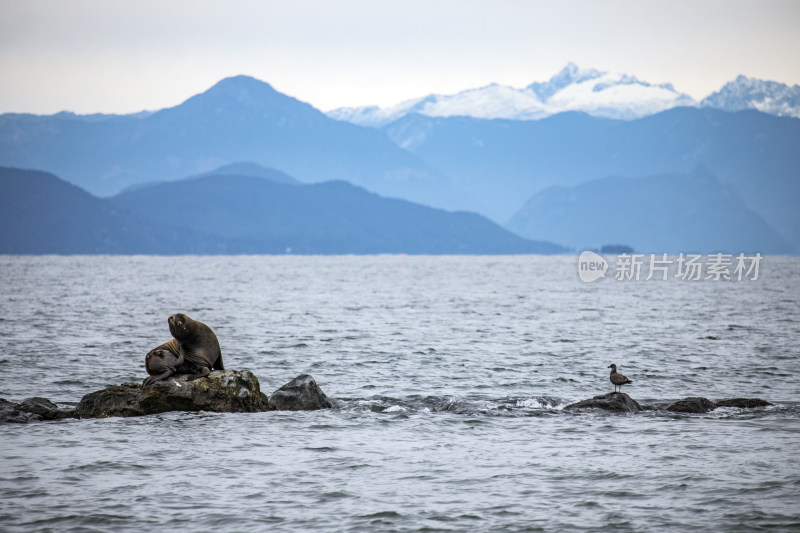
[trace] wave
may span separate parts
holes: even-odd
[[[478,398],[467,398],[451,396],[412,396],[404,398],[397,398],[386,396],[375,396],[367,398],[338,398],[336,402],[339,409],[354,411],[368,411],[378,413],[447,413],[466,415],[505,416],[525,416],[535,413],[560,411],[572,401],[557,398],[540,396],[532,397],[508,397],[496,399]]]
[[[336,409],[345,411],[390,414],[413,414],[446,413],[471,416],[506,417],[515,417],[538,416],[561,413],[568,406],[580,400],[576,398],[561,398],[549,396],[511,396],[500,398],[415,395],[401,398],[388,396],[377,395],[364,398],[338,398],[334,400]],[[777,413],[788,413],[800,414],[800,402],[785,402],[762,408],[719,407],[703,415],[710,417],[728,417],[746,413],[750,416],[762,416]],[[679,413],[666,411],[665,408],[677,400],[649,400],[642,404],[644,414],[666,415],[671,417],[680,416],[698,416],[694,413]],[[589,409],[593,412],[615,413],[596,409]]]

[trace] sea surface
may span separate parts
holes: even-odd
[[[800,258],[765,257],[757,281],[617,280],[610,276],[589,284],[579,280],[575,256],[456,257],[396,256],[282,257],[0,256],[0,396],[13,401],[41,395],[67,408],[84,395],[112,384],[143,380],[145,352],[169,339],[167,315],[180,311],[211,326],[220,340],[226,368],[253,370],[267,395],[301,373],[310,373],[337,407],[326,411],[241,414],[173,413],[135,418],[88,419],[0,425],[0,532],[282,531],[616,531],[800,531]],[[759,397],[775,404],[761,409],[722,408],[703,415],[649,411],[633,414],[563,410],[570,403],[612,391],[607,368],[612,362],[634,382],[623,389],[641,404],[663,404],[692,395],[710,398]]]

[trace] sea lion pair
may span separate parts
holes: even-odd
[[[144,380],[143,385],[148,385],[157,381],[165,380],[175,374],[190,374],[187,380],[194,380],[208,375],[211,370],[224,370],[219,342],[213,331],[205,324],[195,320],[181,313],[169,316],[168,321],[169,329],[174,338],[147,353],[145,360],[145,367],[150,376]]]

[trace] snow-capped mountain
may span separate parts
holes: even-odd
[[[800,85],[789,86],[785,84],[772,81],[765,81],[740,75],[733,81],[726,84],[718,91],[710,95],[701,101],[701,106],[722,109],[728,111],[735,111],[747,109],[753,109],[774,115],[800,118]]]
[[[581,69],[571,63],[547,82],[530,84],[526,89],[534,92],[551,111],[551,114],[567,111],[582,111],[594,116],[623,119],[633,119],[654,114],[675,107],[696,105],[695,100],[689,95],[676,91],[671,84],[652,84],[642,81],[631,75],[610,73],[591,69]]]
[[[467,90],[453,95],[432,95],[417,99],[413,99],[388,108],[370,107],[336,109],[328,112],[329,117],[367,126],[381,126],[413,112],[429,116],[469,116],[477,118],[501,118],[521,120],[537,119],[566,111],[582,111],[595,116],[626,119],[634,119],[679,106],[693,106],[698,104],[689,96],[676,91],[671,84],[652,85],[629,75],[604,72],[592,69],[581,69],[571,63],[546,82],[537,82],[521,89],[495,84],[480,88]]]
[[[466,90],[453,95],[431,95],[421,98],[409,100],[391,107],[381,108],[376,106],[352,108],[338,108],[327,113],[331,118],[350,122],[364,126],[380,127],[412,113],[417,113],[429,116],[468,116],[480,118],[536,119],[546,117],[553,113],[532,90],[516,88],[495,84],[484,87]]]

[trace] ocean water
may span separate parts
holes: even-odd
[[[181,311],[212,326],[219,338],[227,368],[253,370],[267,395],[300,373],[310,373],[338,406],[327,411],[242,414],[172,413],[142,417],[0,425],[0,531],[413,531],[800,531],[800,258],[765,257],[756,281],[579,281],[575,257],[427,257],[405,256],[285,257],[0,257],[0,396],[15,401],[39,395],[72,407],[86,394],[112,384],[143,380],[145,352],[168,339],[167,315]],[[624,390],[642,404],[661,404],[692,395],[711,398],[760,397],[776,404],[764,409],[720,409],[701,416],[657,411],[629,414],[563,410],[568,403],[611,391],[607,366],[613,362],[634,382]]]

